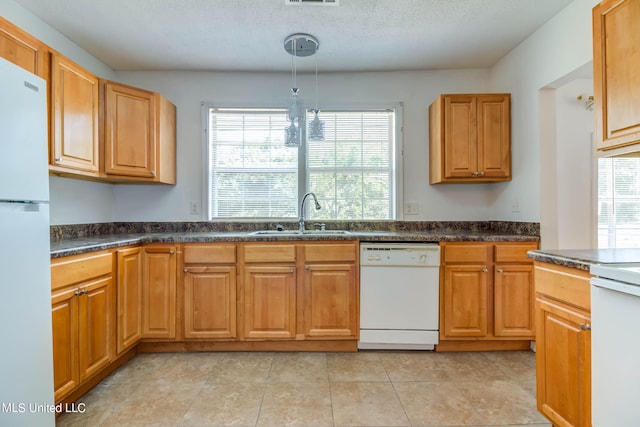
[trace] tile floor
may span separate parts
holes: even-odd
[[[56,426],[259,426],[298,426],[311,427],[334,426],[550,426],[535,408],[535,354],[531,352],[475,352],[471,353],[385,352],[367,351],[355,353],[190,353],[140,354],[104,380],[79,401],[86,404],[84,413],[66,413],[57,418]]]

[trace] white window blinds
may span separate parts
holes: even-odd
[[[208,176],[210,218],[294,218],[298,216],[298,202],[305,192],[315,192],[322,206],[322,210],[309,209],[306,213],[309,219],[346,220],[393,219],[395,215],[396,110],[362,110],[320,111],[320,119],[325,121],[325,141],[305,141],[299,149],[284,146],[284,130],[288,125],[284,109],[225,109],[208,107],[209,163]]]
[[[640,247],[640,158],[599,158],[598,163],[598,248],[623,248]]]
[[[306,148],[306,167],[307,187],[317,195],[322,206],[321,210],[309,210],[310,217],[316,219],[341,220],[389,219],[394,217],[394,162],[395,116],[393,109],[381,111],[320,111],[319,118],[325,121],[325,141],[308,141]]]
[[[282,217],[296,217],[298,178],[298,154],[297,149],[284,146],[284,129],[287,124],[284,110],[230,109],[211,109],[209,129],[210,148],[209,188],[211,217],[227,218],[251,217],[255,218]]]

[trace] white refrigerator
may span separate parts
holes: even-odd
[[[49,224],[49,197],[46,81],[5,60],[0,57],[0,331],[0,426],[51,426],[55,424],[53,380]]]

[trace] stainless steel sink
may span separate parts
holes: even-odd
[[[260,230],[249,233],[251,235],[284,235],[282,236],[289,235],[298,235],[301,233],[297,230],[281,230],[283,231],[277,230]]]
[[[346,230],[306,230],[302,233],[304,234],[321,235],[347,235],[352,233]]]
[[[352,234],[348,231],[344,230],[306,230],[302,232],[298,230],[285,230],[281,231],[275,230],[259,230],[249,233],[252,235],[265,235],[276,236],[299,235],[345,235]]]

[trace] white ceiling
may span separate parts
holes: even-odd
[[[296,60],[299,70],[312,70],[317,60],[319,71],[369,71],[484,68],[492,65],[573,0],[340,0],[339,6],[287,5],[285,0],[14,0],[115,70],[221,70],[244,71],[291,71],[291,56],[283,49],[283,41],[288,35],[300,32],[309,33],[318,38],[320,45],[317,55]]]

